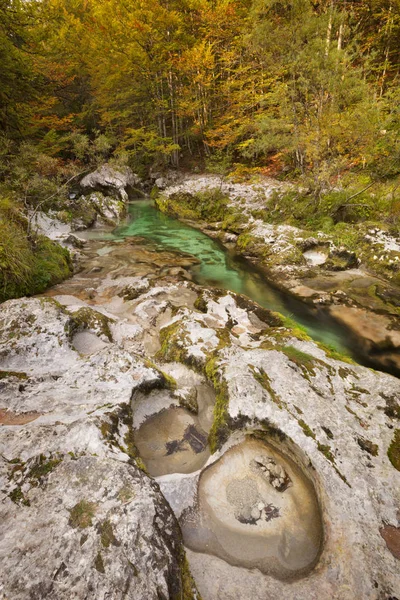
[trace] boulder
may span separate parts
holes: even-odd
[[[149,599],[182,597],[181,554],[180,532],[176,520],[155,483],[135,466],[114,459],[85,455],[42,453],[26,462],[3,462],[1,482],[3,490],[0,511],[2,534],[0,545],[0,597],[15,600],[53,598],[58,600],[87,599]]]
[[[115,195],[120,199],[124,201],[128,200],[129,194],[140,186],[141,182],[140,178],[128,167],[121,167],[115,168],[108,164],[104,164],[93,172],[83,177],[80,182],[80,186],[85,192],[98,191],[111,195]]]
[[[185,561],[180,531],[172,511],[160,493],[158,485],[144,473],[133,442],[131,398],[136,389],[164,386],[163,375],[118,346],[113,340],[109,325],[111,320],[89,307],[69,312],[49,297],[6,301],[0,308],[0,598],[20,600],[39,598],[76,599],[136,599],[182,598],[184,588],[192,599],[192,585]],[[98,341],[87,354],[78,352],[81,345],[76,339],[84,334]]]

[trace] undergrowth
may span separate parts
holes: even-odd
[[[0,202],[0,302],[13,298],[33,295],[43,292],[46,288],[59,282],[71,275],[72,271],[72,265],[69,252],[48,238],[30,231],[28,222],[18,207],[9,200],[2,198]]]

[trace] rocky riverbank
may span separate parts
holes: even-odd
[[[400,240],[375,227],[360,228],[360,243],[356,252],[343,245],[338,246],[330,235],[303,230],[293,226],[268,222],[268,215],[273,210],[277,195],[286,193],[292,186],[264,178],[253,184],[226,182],[217,177],[198,175],[162,181],[163,189],[156,202],[160,210],[184,220],[227,245],[265,271],[269,281],[285,291],[307,303],[321,306],[339,322],[347,327],[359,346],[360,351],[371,358],[372,362],[396,373],[400,373],[400,289],[398,283],[400,264]]]
[[[199,288],[188,280],[187,268],[196,261],[190,256],[160,249],[142,239],[133,238],[120,242],[87,241],[81,249],[81,271],[40,298],[12,300],[0,306],[0,422],[1,488],[0,597],[25,599],[33,597],[82,598],[200,598],[204,600],[284,597],[388,600],[395,597],[400,584],[398,572],[400,461],[400,402],[397,378],[334,359],[301,333],[287,328],[281,318],[238,295]],[[144,471],[162,455],[164,472],[153,481]],[[272,534],[270,567],[258,551]],[[154,418],[174,421],[180,426],[165,429],[152,426]],[[197,592],[185,559],[183,543],[197,587]],[[193,466],[183,465],[189,456]]]

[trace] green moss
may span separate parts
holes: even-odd
[[[360,437],[361,438],[357,438],[357,441],[360,447],[365,451],[373,456],[377,456],[378,455],[378,451],[379,449],[377,444],[375,444],[368,440]]]
[[[295,321],[289,317],[275,313],[282,321],[284,327],[290,330],[290,334],[300,340],[305,341],[311,341],[311,337],[308,334],[306,329]]]
[[[260,244],[260,240],[251,234],[246,232],[242,232],[244,233],[240,234],[236,242],[237,249],[241,252],[247,252],[251,249],[254,250],[254,247]]]
[[[328,357],[337,360],[350,364],[355,365],[355,361],[349,356],[339,351],[333,346],[320,342],[315,342],[318,346],[320,348],[325,352]],[[345,370],[341,367],[341,372],[339,373],[342,378],[346,376],[346,374],[353,374],[349,370]]]
[[[0,371],[0,380],[3,379],[10,377],[14,377],[17,378],[21,380],[25,380],[28,378],[27,374],[23,372],[7,371]]]
[[[222,221],[226,219],[231,215],[235,215],[228,203],[228,196],[223,193],[219,188],[205,190],[194,194],[186,192],[180,192],[172,194],[168,197],[165,195],[161,195],[155,200],[156,204],[160,211],[179,218],[191,220],[200,220],[210,222]]]
[[[258,367],[254,367],[253,365],[249,365],[250,370],[252,371],[253,375],[256,380],[268,393],[272,401],[280,407],[278,408],[282,408],[283,403],[272,387],[271,385],[271,381],[267,373],[263,369]]]
[[[16,504],[19,505],[30,506],[30,502],[24,495],[21,489],[21,487],[17,487],[9,494],[9,498]]]
[[[293,363],[302,369],[303,372],[307,377],[316,375],[315,367],[316,359],[312,356],[292,346],[285,346],[280,349],[289,359]]]
[[[38,458],[36,462],[27,475],[30,479],[34,479],[39,480],[49,474],[57,466],[62,462],[62,455],[57,455],[53,458],[46,458],[42,453]]]
[[[198,414],[197,392],[196,388],[193,388],[185,397],[179,396],[179,405],[187,410],[192,413],[196,415]]]
[[[119,547],[122,544],[117,539],[114,534],[113,528],[111,522],[108,520],[106,520],[101,523],[99,527],[99,531],[101,538],[101,542],[103,547],[107,548],[111,545]]]
[[[201,600],[201,597],[198,591],[197,591],[195,582],[191,574],[189,564],[187,560],[186,554],[185,553],[180,562],[181,572],[182,592],[178,600]]]
[[[248,221],[248,217],[242,213],[235,212],[230,214],[224,218],[221,227],[224,231],[228,231],[237,234],[241,232],[246,225]]]
[[[334,457],[331,451],[331,449],[329,445],[325,445],[318,442],[317,445],[318,450],[332,463],[336,462],[335,461]]]
[[[334,437],[333,433],[332,432],[328,427],[322,426],[321,427],[322,429],[325,433],[329,439],[333,439]]]
[[[163,380],[164,387],[172,391],[177,389],[177,383],[174,377],[158,369],[158,370],[162,376]]]
[[[205,371],[207,377],[212,384],[216,392],[216,397],[213,415],[213,423],[209,435],[209,443],[211,454],[219,449],[228,438],[231,430],[230,423],[231,421],[228,409],[229,403],[229,396],[227,383],[221,375],[219,367],[218,357],[213,356],[206,362]]]
[[[174,362],[185,362],[186,352],[182,345],[179,345],[179,337],[182,330],[182,325],[181,321],[176,321],[160,330],[160,338],[161,348],[157,353],[156,357]]]
[[[107,420],[100,422],[99,427],[103,437],[109,445],[118,449],[128,455],[131,460],[135,463],[137,467],[147,473],[147,470],[139,455],[134,438],[132,409],[130,404],[123,403],[117,407],[115,411],[106,413]],[[119,432],[121,424],[125,426],[126,432],[122,440]]]
[[[102,556],[100,552],[99,551],[95,559],[95,563],[94,564],[97,571],[103,574],[105,573],[105,569],[103,560]]]
[[[290,439],[282,430],[278,428],[274,425],[267,419],[263,419],[259,421],[259,423],[263,430],[256,430],[251,432],[251,436],[256,438],[267,442],[270,441],[270,438],[274,438],[280,442],[284,442],[285,440]]]
[[[112,427],[111,423],[107,422],[108,421],[103,421],[100,426],[100,430],[103,438],[108,439],[112,431]]]
[[[216,329],[216,334],[219,340],[218,346],[217,346],[216,350],[220,350],[231,345],[231,335],[229,331],[225,326],[224,328]]]
[[[338,370],[338,374],[342,379],[346,379],[348,376],[353,374],[351,370],[347,368],[341,367],[340,366]]]
[[[388,457],[391,463],[396,469],[400,471],[400,428],[394,431],[394,436],[390,445],[387,452]]]
[[[91,526],[94,517],[96,512],[97,506],[94,502],[90,502],[86,500],[82,500],[76,504],[70,511],[69,525],[74,528],[79,528],[83,529]]]
[[[386,405],[384,409],[384,412],[388,417],[396,419],[400,419],[400,405],[397,400],[395,396],[387,396],[384,394],[379,394],[384,398]]]
[[[205,313],[207,312],[207,300],[203,291],[201,291],[194,303],[194,308],[199,311]]]
[[[299,419],[298,422],[301,428],[302,428],[305,435],[314,439],[315,439],[316,436],[315,435],[311,428],[301,419]]]
[[[109,324],[114,322],[113,320],[99,312],[89,307],[82,307],[71,316],[71,327],[70,331],[72,335],[78,331],[87,329],[93,331],[97,334],[102,334],[110,341],[112,341],[112,336]]]
[[[5,218],[0,205],[0,302],[13,298],[24,296],[29,296],[43,292],[46,288],[62,281],[71,275],[73,270],[72,263],[69,252],[45,236],[28,233],[26,227],[16,220],[9,220]]]

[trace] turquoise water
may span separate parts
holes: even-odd
[[[321,311],[316,308],[309,308],[303,303],[281,292],[269,284],[264,275],[244,259],[225,249],[221,244],[195,229],[158,211],[151,200],[138,200],[130,203],[128,220],[111,233],[96,234],[94,231],[90,237],[99,237],[116,240],[132,236],[141,236],[149,239],[161,248],[174,250],[190,254],[199,259],[200,263],[191,268],[191,273],[195,282],[203,286],[216,287],[244,294],[262,306],[290,317],[305,328],[311,337],[330,345],[341,351],[353,355],[352,350],[347,341],[348,334],[337,324]]]

